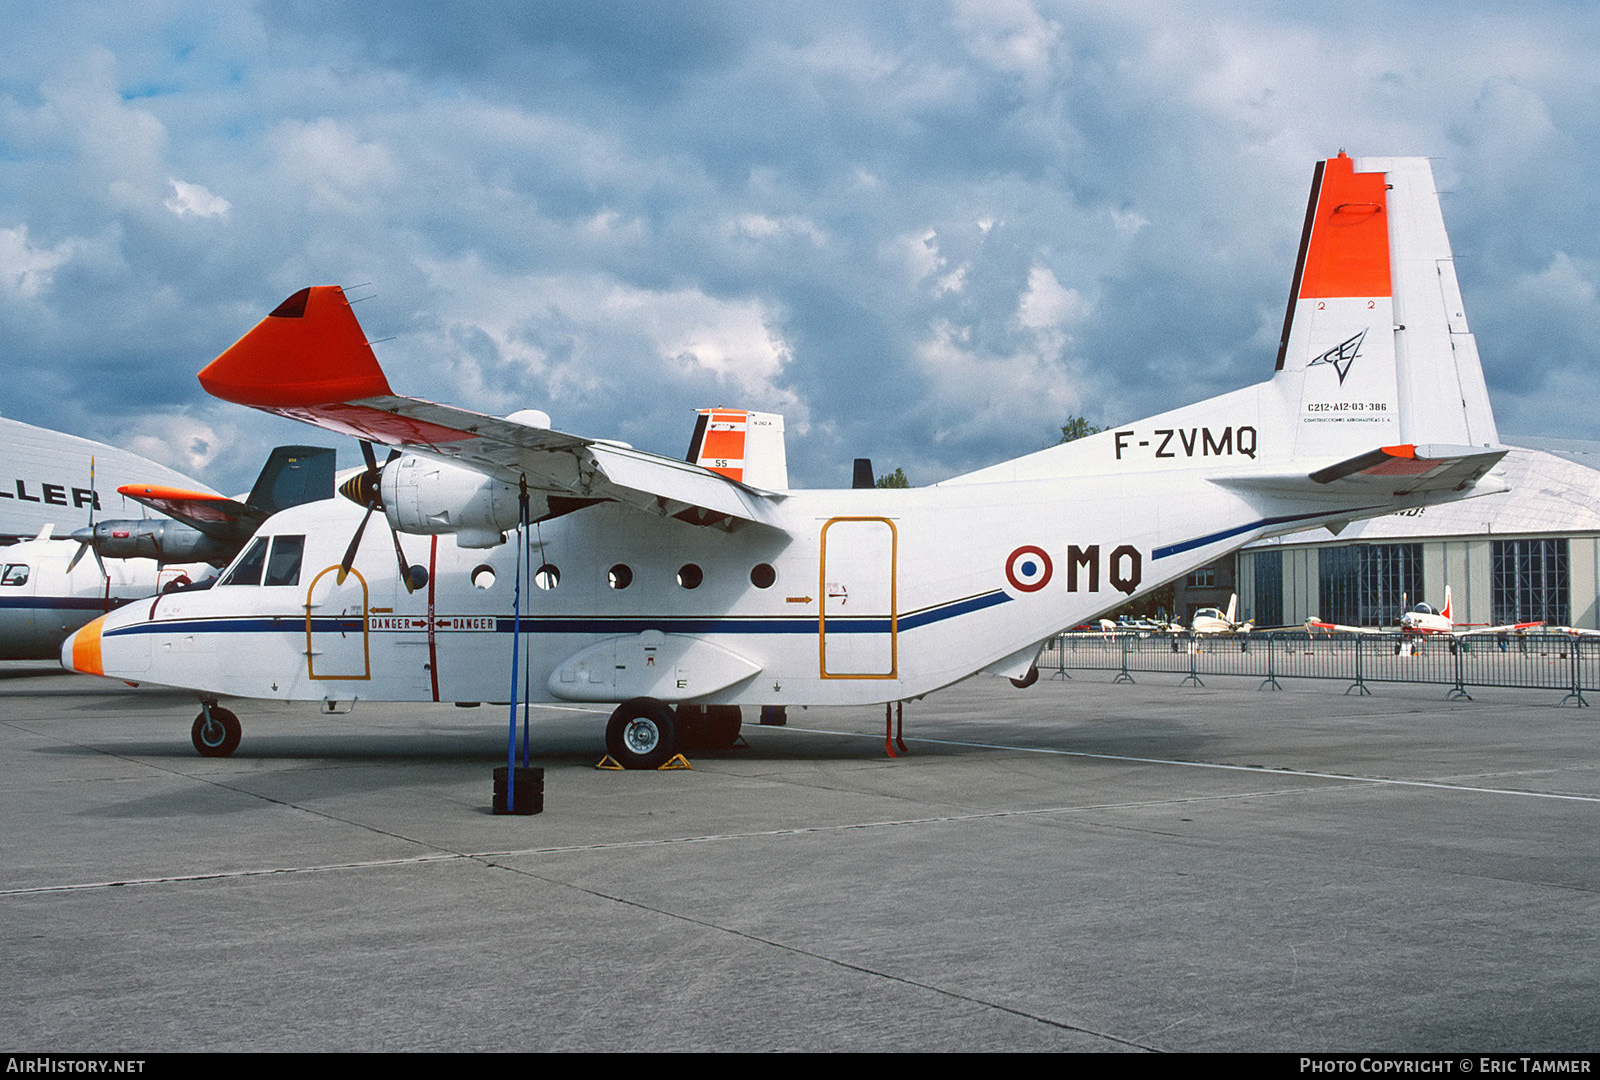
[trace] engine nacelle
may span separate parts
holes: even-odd
[[[505,531],[516,528],[519,520],[519,488],[471,470],[443,462],[408,455],[386,465],[382,470],[381,499],[388,521],[399,532],[424,535],[455,534],[459,546],[468,548],[489,548],[505,542]],[[530,494],[532,516],[541,517],[547,510],[538,494]]]
[[[92,546],[102,558],[118,559],[137,558],[153,559],[163,564],[205,562],[221,567],[231,559],[237,548],[219,541],[182,522],[162,519],[100,521],[89,528],[74,531],[70,538]]]

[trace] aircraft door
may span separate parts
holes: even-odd
[[[820,673],[823,678],[897,678],[897,530],[889,519],[872,517],[831,519],[822,526],[819,591],[819,637]]]
[[[367,582],[358,570],[352,569],[342,585],[338,583],[338,566],[332,566],[318,573],[308,588],[306,602],[306,653],[308,678],[315,680],[368,680],[371,672],[368,609],[370,600]]]

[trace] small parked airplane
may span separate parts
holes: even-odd
[[[1504,454],[1464,316],[1431,170],[1425,159],[1339,157],[1317,164],[1274,376],[1266,382],[932,485],[907,489],[794,490],[781,470],[748,466],[778,460],[782,431],[758,413],[728,420],[706,465],[717,412],[686,462],[552,430],[545,414],[526,411],[504,419],[395,394],[339,287],[297,291],[199,374],[212,395],[360,438],[368,467],[340,488],[348,499],[302,505],[272,516],[212,589],[125,607],[86,626],[63,646],[62,662],[78,671],[194,689],[203,705],[190,734],[201,754],[226,755],[238,745],[241,726],[219,697],[320,701],[329,709],[359,700],[506,701],[525,679],[540,700],[620,703],[607,723],[606,747],[627,768],[657,767],[678,751],[685,734],[719,709],[719,739],[731,739],[726,710],[743,706],[886,704],[918,697],[985,670],[1025,682],[1047,640],[1262,537],[1504,490],[1488,473]],[[379,511],[391,536],[375,540],[364,527]],[[381,464],[371,444],[393,448]]]
[[[1236,618],[1238,597],[1235,593],[1230,596],[1230,601],[1226,614],[1214,607],[1201,608],[1196,611],[1191,621],[1191,632],[1196,635],[1215,635],[1237,633],[1248,634],[1254,628],[1251,622],[1239,623]]]
[[[1346,626],[1321,621],[1314,618],[1307,619],[1307,629],[1393,637],[1397,635],[1409,637],[1442,636],[1457,638],[1531,632],[1546,627],[1543,621],[1520,622],[1493,626],[1460,626],[1453,621],[1451,589],[1446,585],[1444,606],[1436,610],[1431,604],[1420,602],[1401,615],[1398,626],[1392,630]]]

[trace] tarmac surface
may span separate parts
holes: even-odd
[[[1477,701],[1447,702],[1440,687],[1381,687],[1373,697],[1342,696],[1343,683],[1290,682],[1277,694],[1241,678],[1180,688],[1177,674],[1116,686],[1101,672],[1015,690],[1004,680],[980,678],[906,706],[909,756],[884,757],[881,709],[791,709],[788,729],[746,727],[747,748],[695,757],[693,771],[599,772],[605,710],[534,709],[534,751],[546,771],[545,813],[525,818],[489,814],[492,768],[505,760],[505,709],[363,704],[346,716],[320,717],[314,707],[235,701],[245,739],[232,759],[200,759],[189,744],[193,696],[0,663],[0,1040],[8,1051],[323,1050],[941,1050],[1590,1052],[1600,1041],[1600,709],[1558,706],[1551,691],[1473,691]]]

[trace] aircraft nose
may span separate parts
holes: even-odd
[[[66,669],[94,675],[104,675],[101,648],[101,635],[106,616],[101,615],[67,638],[62,647],[61,662]]]

